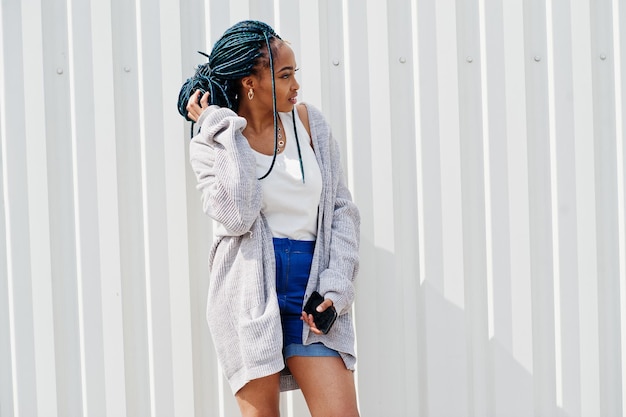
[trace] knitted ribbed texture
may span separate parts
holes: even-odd
[[[209,258],[210,281],[207,308],[207,319],[220,363],[234,394],[250,380],[280,372],[284,367],[282,355],[282,333],[275,287],[275,262],[271,232],[265,219],[260,212],[262,196],[260,184],[255,175],[255,157],[242,132],[247,122],[229,109],[211,106],[202,115],[198,123],[202,130],[190,142],[190,161],[197,178],[205,212],[225,227],[229,236],[216,236]],[[354,349],[354,333],[350,307],[354,299],[354,280],[358,271],[359,213],[344,182],[340,161],[339,148],[321,112],[312,106],[307,104],[313,144],[324,183],[320,203],[317,239],[310,277],[304,300],[316,289],[326,297],[332,299],[340,315],[329,333],[321,336],[314,335],[305,324],[303,331],[304,344],[321,342],[340,353],[348,369],[353,370],[356,360]],[[281,377],[281,390],[296,389],[297,385],[291,375],[286,374]]]

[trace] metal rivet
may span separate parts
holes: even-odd
[[[471,63],[473,62],[473,58],[471,56],[467,56],[466,58],[466,62]]]
[[[601,60],[606,60],[607,57],[606,54],[601,54],[600,57]]]
[[[533,58],[535,62],[539,62],[541,61],[541,57],[537,55],[535,56],[533,57],[535,58]]]
[[[128,66],[125,66],[124,69],[125,72],[130,72],[131,70],[132,69]]]
[[[406,58],[402,56],[399,58],[399,62],[404,64],[405,62],[406,64]]]
[[[60,75],[63,74],[63,68],[59,68],[61,67],[57,68],[56,72]]]
[[[332,63],[334,66],[338,66],[340,64],[339,60],[333,60]]]

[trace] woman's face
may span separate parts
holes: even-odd
[[[276,97],[277,112],[291,112],[294,106],[297,102],[297,94],[299,86],[294,74],[297,70],[294,52],[289,45],[279,40],[278,46],[274,50],[273,57]],[[254,92],[253,102],[258,100],[257,105],[267,106],[270,110],[273,108],[271,74],[269,67],[264,67],[259,72],[257,78],[258,82]],[[246,90],[244,92],[243,100],[247,100]]]

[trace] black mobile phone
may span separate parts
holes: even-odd
[[[337,318],[337,312],[333,305],[329,307],[321,313],[316,310],[316,307],[324,301],[324,298],[315,290],[311,295],[304,307],[305,312],[312,315],[316,326],[323,334],[327,334]]]

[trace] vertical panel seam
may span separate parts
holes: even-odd
[[[552,0],[546,0],[545,6],[546,10],[547,77],[548,81],[548,109],[550,176],[551,208],[553,275],[555,343],[555,361],[556,403],[557,407],[563,408],[563,385],[562,374],[563,370],[562,355],[562,334],[561,311],[560,285],[561,279],[560,268],[559,220],[558,213],[559,209],[557,160],[556,127],[554,64],[554,39],[553,6]]]
[[[67,37],[68,59],[69,72],[68,77],[69,82],[70,122],[70,132],[72,152],[72,175],[74,218],[74,236],[76,244],[75,248],[76,252],[76,282],[77,286],[78,322],[81,386],[81,401],[84,417],[89,415],[88,405],[86,367],[84,310],[83,289],[83,274],[81,248],[80,200],[79,196],[78,177],[78,154],[76,108],[76,96],[75,79],[76,73],[73,26],[72,0],[66,0],[67,26]]]
[[[345,111],[347,115],[352,115],[352,101],[351,82],[347,79],[351,73],[350,50],[349,30],[350,30],[348,15],[349,11],[348,0],[342,0],[343,47],[344,70],[343,74],[344,78],[345,100]],[[354,173],[354,158],[353,145],[354,141],[353,134],[352,117],[346,117],[345,121],[346,145],[347,153],[346,157],[347,167],[347,173]],[[353,190],[354,188],[354,175],[348,175],[348,187]]]
[[[14,292],[13,277],[13,266],[11,244],[11,237],[12,235],[8,185],[8,170],[7,166],[8,156],[7,141],[8,141],[6,124],[7,124],[6,110],[7,108],[6,102],[4,46],[4,35],[3,28],[0,28],[0,93],[0,139],[0,146],[2,146],[2,162],[3,198],[5,229],[6,234],[5,238],[7,270],[7,285],[10,343],[12,392],[14,417],[19,417],[18,387],[17,380],[17,362],[15,340],[15,322],[13,292]],[[3,6],[0,2],[0,23],[4,20]]]
[[[488,69],[486,41],[486,25],[485,0],[478,0],[479,14],[480,58],[481,91],[483,147],[483,164],[485,220],[485,251],[487,294],[487,302],[488,338],[491,340],[494,336],[495,331],[494,312],[494,291],[493,262],[492,211],[491,184],[490,180],[491,176],[490,152],[489,105],[488,83],[487,76]]]
[[[421,131],[422,127],[421,118],[421,102],[420,98],[421,90],[419,72],[420,61],[419,56],[419,46],[417,0],[411,0],[412,43],[413,65],[413,97],[415,109],[415,121],[414,125],[416,138],[416,172],[417,194],[418,245],[419,273],[420,286],[424,284],[426,273],[424,210],[424,183],[422,160],[423,155]]]
[[[274,1],[274,5],[273,9],[274,13],[274,29],[276,33],[281,33],[280,30],[280,0],[272,0]]]
[[[624,161],[623,157],[624,145],[622,118],[623,113],[621,71],[620,9],[619,4],[619,0],[612,0],[613,12],[613,20],[612,24],[613,36],[614,73],[615,93],[616,143],[616,153],[618,200],[618,256],[620,291],[621,361],[621,368],[622,410],[626,410],[626,258],[625,251],[626,247],[624,179]]]
[[[148,360],[150,407],[150,416],[156,417],[155,391],[154,346],[153,330],[151,290],[150,245],[149,217],[147,188],[147,151],[145,117],[145,100],[144,81],[142,76],[144,69],[143,61],[142,10],[142,0],[136,0],[135,4],[136,34],[137,46],[138,102],[139,135],[140,149],[141,169],[142,203],[144,250],[145,284],[146,313],[148,344]]]

